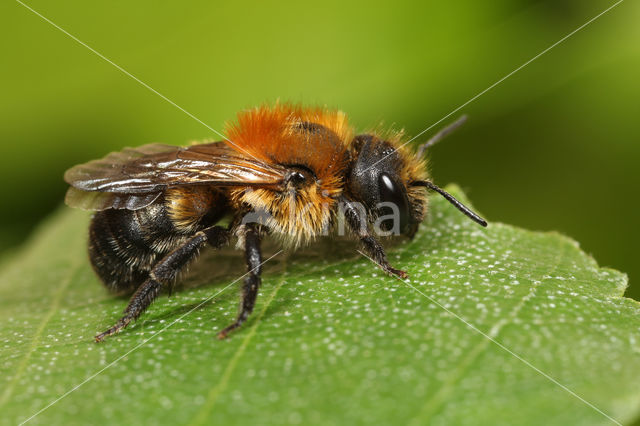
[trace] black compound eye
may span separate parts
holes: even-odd
[[[406,192],[403,187],[396,183],[396,182],[388,173],[381,173],[379,176],[379,187],[380,203],[392,203],[397,207],[399,216],[390,220],[386,220],[384,225],[388,229],[392,229],[393,225],[394,225],[392,221],[399,221],[399,227],[401,232],[404,230],[408,223],[409,219],[409,213],[408,202]],[[380,207],[380,215],[385,216],[394,214],[394,209],[387,205],[383,204]]]

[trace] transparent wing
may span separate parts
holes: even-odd
[[[66,192],[65,203],[71,207],[78,208],[83,210],[98,211],[109,209],[118,209],[137,210],[146,207],[154,202],[161,194],[161,192],[155,192],[139,194],[128,194],[84,191],[71,187]]]
[[[279,186],[283,181],[286,171],[284,167],[274,164],[268,164],[242,155],[222,142],[214,142],[184,148],[159,144],[146,145],[139,148],[126,148],[119,152],[112,153],[101,159],[78,165],[68,170],[64,175],[65,181],[80,191],[136,194],[145,194],[159,192],[170,186],[206,184],[220,186],[254,186],[258,187]]]

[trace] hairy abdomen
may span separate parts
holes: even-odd
[[[150,206],[134,211],[123,209],[110,209],[96,212],[91,221],[89,229],[89,256],[94,270],[108,288],[116,292],[129,292],[134,290],[148,277],[148,273],[159,260],[178,246],[187,238],[199,230],[216,223],[226,213],[226,200],[223,194],[205,187],[196,192],[192,190],[174,190],[168,191]],[[176,209],[176,200],[190,200],[191,202],[182,202]],[[184,206],[192,205],[198,206],[190,211]]]

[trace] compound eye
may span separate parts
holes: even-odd
[[[381,173],[379,177],[379,190],[381,205],[379,211],[381,216],[393,215],[394,217],[384,221],[383,225],[387,230],[392,229],[394,225],[393,221],[399,221],[399,228],[401,232],[405,229],[409,221],[409,213],[408,202],[406,192],[403,187],[396,183],[394,179],[387,173]],[[397,207],[397,211],[387,204],[392,203]],[[400,216],[395,218],[396,213]]]

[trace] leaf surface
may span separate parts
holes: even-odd
[[[622,296],[627,283],[625,274],[598,266],[576,243],[556,233],[536,233],[497,223],[481,229],[440,198],[432,197],[431,214],[414,240],[392,245],[387,252],[393,264],[411,273],[407,283],[386,276],[368,260],[354,252],[354,242],[328,241],[301,252],[277,255],[265,265],[263,284],[254,314],[243,328],[224,341],[215,340],[216,332],[231,322],[237,311],[240,281],[233,284],[245,271],[241,253],[229,250],[205,254],[193,267],[184,285],[169,298],[162,296],[137,323],[100,345],[93,342],[94,334],[115,323],[128,299],[107,294],[91,270],[86,253],[87,213],[63,208],[54,214],[15,255],[0,264],[0,423],[15,424],[31,418],[29,424],[145,423],[160,424],[314,424],[318,423],[371,424],[611,424],[632,421],[639,413],[640,395],[640,305]],[[457,187],[448,187],[457,197],[465,198]],[[270,247],[264,258],[277,251]]]

